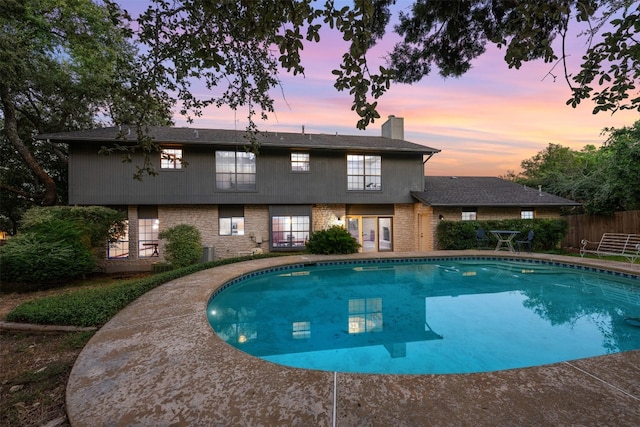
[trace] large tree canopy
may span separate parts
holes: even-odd
[[[156,84],[176,93],[187,111],[199,113],[203,107],[212,104],[247,108],[250,120],[256,114],[263,116],[273,111],[273,100],[268,90],[279,85],[278,73],[283,69],[294,74],[305,73],[301,52],[327,31],[338,31],[348,44],[341,61],[334,70],[336,89],[350,92],[353,99],[352,109],[359,117],[357,127],[362,129],[378,118],[377,101],[394,82],[412,83],[429,74],[436,67],[443,76],[459,76],[469,70],[474,59],[483,54],[490,43],[505,50],[505,61],[511,67],[519,68],[524,62],[540,59],[550,63],[561,62],[569,55],[583,56],[582,69],[564,71],[570,89],[567,103],[575,106],[588,97],[595,102],[594,112],[633,109],[640,111],[640,99],[636,85],[640,75],[640,5],[630,0],[560,0],[540,2],[487,0],[469,1],[440,1],[416,0],[409,12],[401,12],[394,28],[401,40],[388,55],[387,65],[370,69],[367,53],[387,33],[394,0],[359,0],[337,6],[334,1],[284,1],[278,0],[213,2],[204,0],[174,2],[152,0],[152,5],[138,18],[139,40],[145,47],[150,71]],[[589,45],[585,52],[565,52],[565,43],[561,44],[561,53],[554,50],[552,42],[558,37],[564,41],[571,24],[587,21],[592,29],[584,35]],[[204,80],[212,96],[196,97],[189,88],[195,78]],[[606,24],[614,30],[599,34]]]
[[[16,221],[27,207],[34,205],[52,205],[66,200],[66,146],[33,139],[38,134],[92,128],[103,123],[138,122],[150,124],[169,123],[171,101],[154,93],[152,85],[144,86],[145,79],[129,79],[141,67],[130,39],[131,31],[123,14],[117,4],[108,1],[98,4],[90,0],[0,0],[0,123],[1,127],[0,148],[3,164],[0,170],[1,206],[1,219],[5,222],[2,229],[15,229]]]
[[[3,217],[14,218],[28,204],[50,205],[64,200],[66,147],[35,140],[33,135],[125,123],[138,125],[137,145],[122,145],[123,150],[139,150],[148,154],[158,149],[144,133],[147,125],[170,124],[172,107],[177,103],[185,115],[199,115],[207,105],[225,105],[248,113],[251,132],[257,130],[253,117],[264,117],[275,108],[271,89],[280,86],[280,73],[305,74],[302,53],[331,31],[337,32],[347,44],[341,60],[333,71],[336,90],[349,92],[361,130],[378,118],[377,103],[394,82],[413,83],[437,69],[442,76],[461,76],[491,44],[505,50],[505,62],[516,69],[529,60],[543,59],[553,67],[570,55],[583,57],[581,70],[564,69],[569,90],[567,103],[575,106],[586,98],[595,101],[594,112],[640,109],[637,82],[640,77],[640,3],[629,0],[557,0],[546,2],[494,0],[462,1],[439,1],[417,0],[390,24],[396,0],[316,1],[253,0],[249,1],[149,0],[149,7],[133,20],[114,0],[0,0],[0,95],[3,167],[0,171]],[[583,35],[588,42],[584,52],[565,52],[565,43],[554,49],[556,38],[564,41],[571,26],[579,22],[589,22],[591,30]],[[398,41],[382,67],[368,57],[374,45],[395,30]],[[137,177],[155,173],[149,161],[138,167]],[[191,85],[198,79],[210,90],[205,94],[196,94]]]
[[[607,129],[609,136],[601,147],[585,146],[580,152],[557,144],[549,144],[547,148],[521,163],[523,171],[520,175],[512,177],[518,182],[531,187],[542,186],[545,191],[581,202],[586,212],[590,214],[610,214],[616,211],[640,209],[640,120],[632,126],[619,129]]]

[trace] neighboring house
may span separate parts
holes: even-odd
[[[561,215],[563,208],[581,206],[579,203],[535,189],[494,177],[482,177],[426,176],[424,191],[412,192],[415,199],[430,207],[432,216],[435,222],[431,226],[430,231],[422,231],[434,233],[439,220],[463,221],[468,220],[496,220],[518,218],[524,219],[545,218],[557,218]]]
[[[245,151],[243,131],[158,127],[150,129],[150,135],[161,148],[161,152],[151,153],[153,166],[160,172],[157,176],[145,176],[142,181],[132,179],[137,167],[143,165],[143,156],[136,155],[131,163],[124,162],[120,154],[102,155],[99,148],[127,144],[126,138],[135,138],[135,128],[106,128],[39,136],[39,138],[69,144],[69,205],[102,205],[126,211],[128,219],[128,237],[108,246],[105,267],[108,271],[146,269],[163,258],[163,241],[158,239],[158,232],[179,224],[192,224],[201,232],[205,257],[223,258],[260,251],[302,251],[311,232],[342,224],[362,245],[362,251],[405,251],[433,249],[432,233],[420,236],[418,224],[433,223],[431,209],[414,196],[423,192],[425,162],[440,150],[405,141],[402,118],[391,116],[383,125],[381,137],[313,134],[272,132],[257,137],[261,147],[258,156]]]

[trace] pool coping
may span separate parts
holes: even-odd
[[[253,271],[291,264],[360,259],[481,257],[518,258],[565,263],[640,275],[640,265],[635,264],[541,254],[516,254],[486,251],[441,251],[431,252],[357,254],[346,256],[299,255],[260,259],[217,267],[169,282],[147,293],[124,309],[96,333],[76,360],[67,385],[67,413],[72,426],[165,425],[337,426],[418,425],[640,425],[640,350],[543,366],[477,374],[418,375],[376,375],[326,372],[285,367],[252,357],[223,342],[211,329],[206,318],[206,304],[216,289],[240,275]]]

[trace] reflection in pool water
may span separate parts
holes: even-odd
[[[235,281],[212,297],[208,306],[209,321],[216,333],[228,343],[248,353],[276,363],[297,367],[344,372],[424,374],[429,373],[464,373],[500,370],[545,364],[636,349],[640,349],[640,329],[628,320],[640,318],[640,281],[636,276],[599,273],[536,261],[465,259],[399,260],[334,262],[309,266],[293,266],[252,274]]]

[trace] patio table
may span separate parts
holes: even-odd
[[[512,252],[515,252],[512,242],[516,235],[519,234],[519,231],[513,230],[489,230],[497,239],[497,243],[495,251],[500,251],[498,250],[504,249],[508,250]]]

